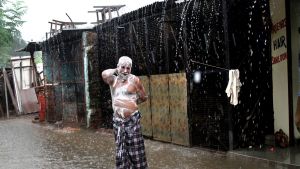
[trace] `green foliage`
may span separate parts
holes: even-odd
[[[10,8],[4,10],[4,12],[6,20],[6,27],[11,33],[13,37],[17,37],[19,38],[21,37],[21,33],[20,32],[17,28],[23,24],[25,22],[22,20],[22,16],[25,14],[26,10],[26,7],[23,6],[24,1],[17,1],[13,3],[12,2]]]
[[[0,0],[0,67],[7,66],[10,56],[10,55],[14,54],[14,50],[19,49],[15,47],[19,47],[22,45],[23,48],[26,44],[22,39],[20,31],[18,29],[24,22],[21,17],[26,13],[26,8],[24,5],[22,0],[17,0],[13,2],[12,2],[8,0]]]

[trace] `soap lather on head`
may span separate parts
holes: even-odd
[[[132,67],[132,59],[127,56],[122,56],[121,58],[120,56],[117,66],[119,67],[120,66],[124,66],[125,65],[131,67]]]

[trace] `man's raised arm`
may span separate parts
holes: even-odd
[[[117,73],[117,69],[107,69],[102,72],[102,77],[104,81],[105,82],[110,85],[113,84],[114,81],[114,77]]]

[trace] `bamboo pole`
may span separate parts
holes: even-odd
[[[9,118],[9,110],[8,103],[7,90],[7,86],[6,81],[4,77],[5,77],[4,74],[4,72],[5,68],[3,68],[2,74],[3,72],[4,83],[5,95],[6,109],[7,118]]]

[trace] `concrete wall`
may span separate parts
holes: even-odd
[[[300,133],[297,129],[296,123],[300,121],[300,104],[296,103],[300,103],[300,77],[299,79],[300,73],[299,61],[300,53],[300,34],[298,30],[299,30],[300,26],[300,1],[298,0],[292,0],[291,3],[291,34],[292,56],[293,84],[293,107],[295,120],[294,125],[294,133],[296,138],[300,138]]]
[[[273,64],[272,68],[273,84],[273,95],[274,117],[274,128],[275,132],[281,129],[288,135],[289,133],[289,114],[288,91],[288,85],[287,52],[286,40],[287,38],[286,31],[286,27],[285,0],[271,0],[270,3],[272,21],[273,29],[271,36],[272,41],[271,45],[272,51],[272,64]]]

